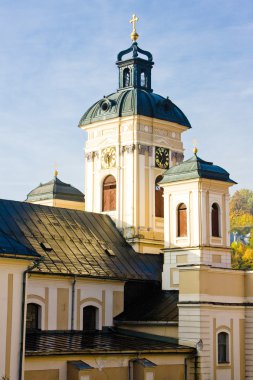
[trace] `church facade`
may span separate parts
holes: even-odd
[[[85,148],[85,212],[83,194],[57,178],[31,191],[25,202],[0,200],[0,334],[2,341],[0,352],[0,378],[11,380],[196,380],[234,380],[253,379],[253,271],[232,270],[229,237],[229,188],[235,183],[225,169],[200,158],[196,148],[191,159],[185,160],[181,135],[191,127],[186,116],[172,101],[153,92],[151,71],[154,64],[152,55],[138,46],[134,15],[131,47],[118,54],[119,88],[116,92],[102,98],[87,110],[81,118],[79,127],[88,133]]]

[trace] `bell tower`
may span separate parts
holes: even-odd
[[[133,25],[133,30],[131,34],[132,44],[128,49],[122,51],[118,54],[116,64],[119,71],[119,82],[118,89],[115,93],[105,96],[88,109],[80,120],[79,127],[87,132],[87,140],[85,146],[85,184],[86,210],[96,212],[109,214],[130,244],[139,252],[158,253],[164,247],[163,218],[163,190],[159,185],[165,170],[183,160],[183,145],[181,139],[181,134],[191,127],[189,121],[180,109],[167,97],[165,98],[153,92],[151,84],[152,77],[151,73],[154,64],[152,54],[140,48],[137,43],[138,35],[136,31],[136,24],[137,18],[134,14],[130,21]]]
[[[197,150],[195,147],[193,156],[179,165],[171,168],[166,171],[160,184],[164,189],[164,214],[165,218],[164,225],[165,252],[163,274],[163,289],[178,289],[179,285],[179,268],[183,266],[208,266],[216,268],[231,268],[231,261],[229,225],[229,188],[236,183],[230,179],[229,173],[222,168],[200,158],[197,154]]]

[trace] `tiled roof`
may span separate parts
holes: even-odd
[[[40,256],[38,253],[19,242],[15,239],[11,237],[6,234],[0,229],[0,256],[15,256],[22,257],[39,258]]]
[[[52,180],[46,183],[42,184],[42,183],[28,194],[26,201],[32,202],[51,199],[57,199],[73,201],[78,202],[84,202],[84,194],[80,191],[74,187],[69,184],[62,182],[59,178],[55,176]]]
[[[119,353],[117,352],[125,353],[140,352],[145,353],[157,351],[156,352],[190,352],[194,349],[168,341],[158,339],[160,338],[147,338],[147,334],[139,334],[139,336],[129,335],[117,332],[106,332],[98,331],[94,332],[72,331],[41,331],[39,332],[28,333],[26,337],[26,356],[43,356],[56,355],[79,354]]]
[[[141,322],[178,322],[178,309],[177,305],[178,301],[178,293],[177,289],[172,291],[164,291],[154,292],[154,294],[144,297],[136,298],[134,304],[132,304],[114,319],[116,323],[131,322],[131,321],[140,323]]]
[[[162,268],[162,255],[155,255],[137,254],[122,236],[109,216],[102,214],[45,206],[23,202],[0,200],[0,237],[6,236],[11,239],[15,239],[18,243],[44,257],[44,260],[36,270],[42,273],[57,274],[72,274],[90,277],[126,280],[155,280],[159,281]]]
[[[163,178],[161,184],[186,180],[198,178],[202,178],[216,180],[220,181],[227,182],[234,184],[236,183],[230,177],[229,173],[224,169],[219,166],[215,165],[211,162],[205,161],[195,154],[194,156],[178,165],[174,166],[170,168],[163,174]]]

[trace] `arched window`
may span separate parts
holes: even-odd
[[[103,183],[103,204],[102,211],[111,211],[116,210],[116,179],[111,175],[110,175],[106,177]]]
[[[141,70],[141,87],[147,87],[147,76],[145,70]]]
[[[83,308],[83,330],[85,331],[89,331],[94,330],[98,328],[98,321],[99,311],[97,307],[93,306],[87,306]]]
[[[127,87],[130,86],[130,72],[129,68],[125,68],[127,69],[124,69],[123,74],[123,87]]]
[[[211,210],[212,216],[212,236],[215,237],[219,237],[219,205],[217,203],[213,203],[212,206],[212,212]]]
[[[185,204],[184,203],[180,203],[177,210],[177,225],[178,223],[177,236],[179,237],[183,237],[187,236],[187,208]]]
[[[26,324],[26,329],[29,330],[36,330],[41,328],[41,306],[37,304],[33,303],[28,303],[27,305]]]
[[[155,216],[163,218],[164,216],[164,201],[163,192],[163,188],[159,186],[159,182],[162,180],[163,176],[161,175],[157,177],[155,181]]]
[[[228,363],[229,361],[229,334],[225,332],[220,332],[218,335],[218,363]]]

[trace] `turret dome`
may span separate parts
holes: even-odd
[[[55,199],[67,201],[80,202],[84,202],[84,194],[80,191],[74,187],[69,184],[62,182],[56,175],[52,180],[46,183],[42,184],[42,183],[28,194],[26,201],[29,202],[34,202],[39,203],[37,202]]]

